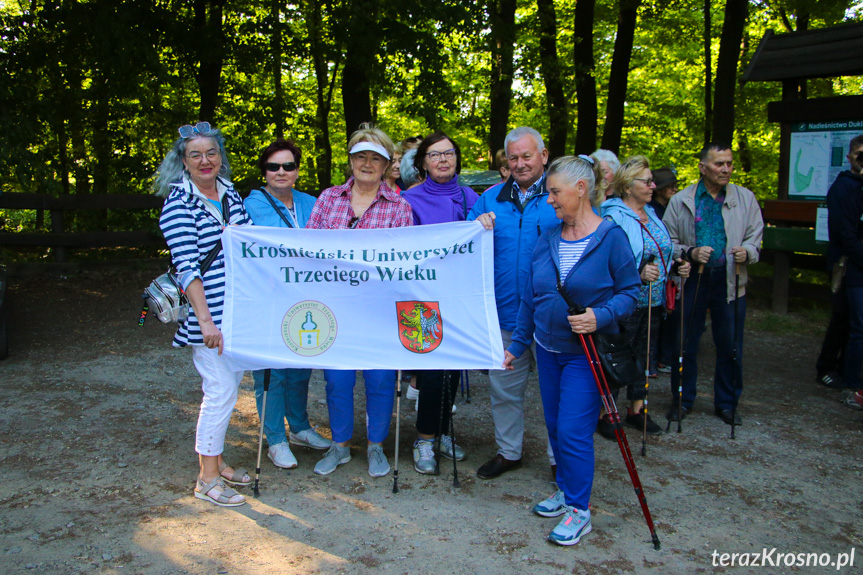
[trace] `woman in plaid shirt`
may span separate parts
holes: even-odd
[[[410,226],[413,221],[411,206],[387,185],[383,178],[394,156],[394,143],[382,130],[363,123],[348,141],[349,159],[352,175],[345,184],[326,189],[319,196],[306,227],[310,229],[371,229]],[[333,442],[323,459],[314,468],[315,473],[326,475],[332,473],[338,466],[351,460],[350,445],[354,424],[353,390],[356,382],[356,372],[352,370],[337,370],[329,369],[325,371],[327,402]],[[363,370],[366,398],[369,475],[374,478],[389,474],[390,468],[381,445],[388,435],[393,407],[396,371],[392,370]]]

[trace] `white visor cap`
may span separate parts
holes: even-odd
[[[363,141],[354,145],[349,152],[350,155],[363,151],[374,151],[388,160],[392,159],[384,147],[376,143],[367,141]]]

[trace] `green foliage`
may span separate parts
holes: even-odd
[[[260,183],[255,164],[259,151],[276,136],[276,112],[284,101],[284,132],[304,150],[298,188],[315,193],[320,189],[316,167],[331,154],[331,180],[340,183],[346,157],[341,82],[350,17],[359,0],[302,1],[277,4],[252,0],[78,0],[74,2],[0,2],[0,192],[35,192],[52,194],[149,193],[153,174],[176,135],[176,127],[197,120],[202,92],[197,77],[202,55],[222,54],[216,124],[226,132],[235,181],[242,191]],[[364,4],[380,8],[363,16],[373,23],[364,33],[370,56],[371,105],[376,122],[396,139],[443,129],[461,144],[465,169],[486,167],[491,72],[488,6],[478,0],[450,0],[434,3],[404,0]],[[675,164],[685,184],[698,178],[695,156],[704,138],[703,0],[643,0],[639,12],[630,72],[620,156],[645,153],[655,166]],[[780,99],[779,83],[753,83],[737,88],[735,147],[738,151],[736,181],[753,189],[760,198],[776,197],[779,127],[766,121],[766,103]],[[742,73],[766,29],[782,32],[802,26],[815,29],[862,16],[860,0],[752,0],[738,70]],[[550,129],[539,56],[539,28],[535,2],[519,2],[516,16],[515,69],[510,125],[532,125],[544,133]],[[597,0],[594,38],[601,135],[619,6],[614,0]],[[573,126],[567,148],[572,150],[577,120],[572,60],[575,0],[556,0],[558,56]],[[155,222],[153,213],[133,216],[74,216],[68,229],[139,229]],[[203,40],[195,7],[211,8],[222,3],[223,50]],[[860,77],[809,81],[808,97],[860,93]],[[35,212],[0,212],[0,227],[5,230],[33,230]],[[715,69],[724,3],[712,4],[712,56]],[[281,96],[277,93],[274,75],[274,31],[281,30]],[[318,105],[331,93],[332,108],[325,114],[329,133],[323,135]]]

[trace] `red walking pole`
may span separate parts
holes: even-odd
[[[622,455],[649,529],[655,550],[660,550],[660,542],[649,510],[644,492],[625,433],[622,428],[621,419],[612,395],[611,390],[599,360],[599,356],[593,340],[592,334],[578,334],[583,349],[588,360],[604,407],[612,422],[618,445]],[[585,308],[572,301],[561,288],[560,292],[569,306],[569,315],[579,315],[585,313]]]

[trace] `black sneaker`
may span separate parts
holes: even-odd
[[[640,431],[644,429],[645,422],[644,421],[645,416],[643,408],[637,413],[632,413],[629,409],[628,411],[624,423],[629,426]],[[662,430],[660,426],[656,424],[648,414],[647,417],[646,433],[650,435],[657,435],[662,433]]]
[[[616,440],[615,430],[615,426],[610,420],[607,414],[599,418],[597,426],[597,432],[603,437],[610,440]]]
[[[680,408],[676,405],[672,405],[666,415],[666,419],[670,421],[681,421],[687,417],[691,410],[685,407],[680,407]]]
[[[815,379],[819,383],[830,389],[834,389],[839,390],[844,389],[844,383],[840,374],[834,370],[825,374],[820,375]]]

